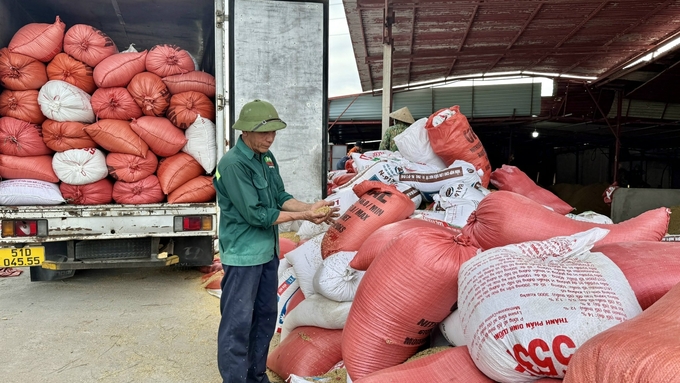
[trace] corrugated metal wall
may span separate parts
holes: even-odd
[[[668,103],[652,101],[634,100],[624,98],[622,104],[622,116],[653,119],[676,120],[680,120],[680,104]],[[615,97],[612,106],[608,115],[608,118],[616,118],[617,97]]]
[[[393,111],[407,105],[415,119],[429,116],[438,110],[456,105],[460,106],[461,112],[469,118],[478,118],[538,115],[540,111],[541,93],[541,83],[533,84],[495,85],[460,87],[445,87],[422,89],[395,93],[393,100]],[[381,113],[382,97],[369,94],[335,99],[330,101],[329,117],[330,121],[381,121]]]

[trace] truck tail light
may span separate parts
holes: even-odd
[[[175,216],[174,219],[174,231],[208,231],[212,230],[212,216]]]
[[[2,220],[2,237],[18,237],[41,236],[47,236],[47,220]]]

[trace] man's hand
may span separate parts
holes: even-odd
[[[335,218],[339,217],[339,207],[333,207],[334,203],[330,201],[321,200],[314,203],[306,216],[309,216],[306,219],[316,224],[324,223],[332,224]]]

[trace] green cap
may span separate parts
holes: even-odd
[[[272,104],[268,102],[257,99],[245,104],[241,109],[238,120],[234,123],[233,128],[237,130],[246,131],[267,132],[279,130],[284,128],[287,126],[285,122],[280,119],[276,110]]]

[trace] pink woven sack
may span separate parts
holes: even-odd
[[[118,53],[107,57],[100,62],[94,69],[93,75],[95,83],[98,87],[104,88],[113,87],[126,87],[135,75],[139,74],[145,70],[145,59],[147,54],[146,50],[139,52]]]
[[[47,82],[47,74],[45,64],[31,57],[16,53],[12,53],[5,47],[0,50],[0,85],[7,89],[14,90],[21,90],[38,89]]]
[[[160,44],[151,48],[146,58],[146,70],[159,76],[164,77],[189,72],[195,70],[195,65],[191,57],[188,52],[178,46],[170,44]]]
[[[81,24],[77,24],[69,28],[64,37],[64,44],[63,48],[66,53],[78,60],[83,62],[89,66],[94,67],[104,59],[119,52],[112,39],[103,32],[89,25]]]
[[[46,146],[43,140],[40,129],[37,125],[24,121],[10,117],[2,117],[0,120],[0,154],[10,155],[23,157],[30,156],[50,155],[54,152]]]
[[[495,170],[491,173],[490,181],[496,188],[517,193],[529,198],[541,204],[550,208],[557,213],[565,215],[575,209],[551,192],[539,186],[517,167],[509,165],[502,165],[502,167]]]
[[[149,175],[149,176],[139,181],[129,183],[122,181],[116,181],[113,187],[112,196],[115,202],[121,204],[146,204],[163,202],[162,201],[166,198],[161,189],[158,178],[154,175]]]
[[[214,75],[201,71],[192,71],[187,73],[174,75],[165,77],[162,79],[172,95],[188,91],[194,91],[202,93],[211,98],[215,96],[216,83]]]
[[[143,116],[141,108],[137,104],[125,87],[113,87],[111,88],[100,88],[95,91],[91,99],[91,105],[96,116],[101,119],[106,119],[129,120]]]
[[[30,23],[25,25],[16,32],[9,43],[8,47],[11,52],[18,53],[31,57],[43,62],[48,62],[54,58],[62,50],[64,35],[65,25],[57,15],[55,23],[51,24],[41,23]]]
[[[137,119],[133,119],[130,125],[131,129],[141,137],[148,145],[152,152],[161,157],[169,157],[179,152],[187,142],[184,132],[173,125],[167,118],[163,117],[144,116]]]

